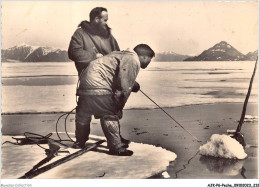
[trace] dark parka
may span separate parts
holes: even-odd
[[[78,28],[73,35],[71,39],[68,51],[68,55],[70,59],[74,61],[79,74],[80,76],[81,71],[88,66],[89,62],[96,59],[97,58],[96,53],[100,53],[104,55],[108,54],[113,51],[120,51],[118,44],[116,40],[112,35],[110,31],[110,29],[107,25],[107,33],[103,33],[98,31],[94,29],[88,21],[82,21]]]

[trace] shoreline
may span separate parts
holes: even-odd
[[[71,111],[47,111],[45,112],[5,112],[0,114],[3,115],[21,115],[36,114],[34,115],[41,114],[56,114],[67,113]],[[180,108],[194,106],[206,105],[223,104],[241,104],[241,102],[217,102],[213,103],[207,103],[189,104],[177,106],[173,106],[163,107],[163,106],[160,108],[167,109],[176,108]],[[123,109],[123,111],[140,110],[146,110],[161,109],[157,107],[151,108],[141,107],[139,108],[135,108]],[[256,104],[258,103],[252,102],[248,102],[248,104]],[[74,110],[71,114],[75,114]],[[242,108],[241,111],[242,113]]]

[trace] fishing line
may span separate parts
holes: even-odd
[[[257,66],[258,58],[258,56],[257,56],[255,65],[252,76],[250,80],[250,82],[248,90],[243,107],[243,109],[239,123],[237,127],[236,133],[234,134],[233,138],[234,138],[242,145],[244,144],[241,144],[241,140],[239,139],[239,135],[242,125],[243,124],[246,111],[246,108],[251,91],[252,87],[252,85],[254,78]],[[203,142],[201,141],[200,141],[193,135],[187,130],[178,122],[169,114],[153,100],[146,94],[141,90],[139,91],[144,95],[158,107],[169,117],[175,122],[184,130],[188,133],[198,142]]]
[[[184,130],[193,137],[196,141],[200,143],[202,141],[200,141],[193,135],[187,130],[177,121],[169,114],[161,107],[153,100],[146,94],[140,89],[140,92],[144,95],[150,100],[158,107],[160,108],[158,109],[160,109],[169,117],[175,122]]]

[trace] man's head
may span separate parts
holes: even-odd
[[[134,51],[138,54],[139,60],[141,64],[141,68],[144,69],[148,66],[151,61],[151,60],[155,55],[154,51],[146,44],[141,44],[137,45],[134,49]]]
[[[97,27],[104,28],[102,29],[107,29],[108,13],[106,8],[101,7],[97,7],[93,9],[92,9],[89,16],[90,18],[90,23]]]

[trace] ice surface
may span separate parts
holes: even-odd
[[[198,104],[234,102],[243,103],[248,89],[249,81],[252,75],[253,67],[252,62],[246,62],[241,62],[156,62],[152,62],[147,69],[140,71],[137,78],[137,82],[139,82],[144,92],[162,107],[173,107],[187,105]],[[2,63],[2,76],[3,80],[2,93],[2,113],[37,112],[61,112],[69,111],[76,106],[76,98],[77,72],[74,63],[57,63],[51,62],[36,63]],[[140,92],[136,93],[132,93],[126,104],[125,109],[142,108],[156,108],[156,106]],[[250,102],[258,103],[258,99],[257,74],[251,91]]]
[[[132,142],[131,143],[128,148],[135,152],[132,157],[124,156],[118,156],[108,155],[108,148],[106,147],[107,143],[103,143],[96,151],[90,151],[78,157],[60,165],[34,178],[38,179],[87,179],[85,178],[94,179],[142,179],[147,178],[162,172],[168,177],[166,171],[170,161],[174,161],[178,156],[174,153],[162,148],[151,145]],[[1,179],[15,179],[22,176],[41,160],[46,157],[44,150],[36,145],[13,145],[9,143],[2,145],[2,170]],[[90,135],[90,139],[87,144],[94,143],[98,140],[105,139],[104,137]],[[46,164],[46,165],[62,158],[66,154],[59,154],[56,157]],[[2,143],[6,141],[13,141],[12,136],[2,136]],[[71,154],[79,150],[77,150],[70,148],[62,148],[61,150],[69,151]],[[48,148],[47,144],[42,144],[42,147]]]

